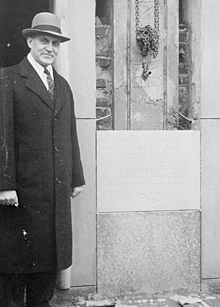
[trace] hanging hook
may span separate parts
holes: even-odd
[[[146,64],[146,58],[143,57],[142,70],[143,68],[142,74],[141,76],[144,81],[146,81],[151,74],[152,73],[150,69],[149,71],[149,67],[147,62]]]

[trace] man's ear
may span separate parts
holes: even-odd
[[[30,36],[28,36],[27,39],[27,44],[30,49],[32,48],[32,44],[33,38]]]

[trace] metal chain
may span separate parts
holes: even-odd
[[[140,28],[140,13],[139,0],[135,0],[135,25],[136,39],[137,47],[143,58],[142,69],[142,73],[141,77],[145,82],[149,76],[150,76],[151,72],[148,67],[148,65],[146,62],[146,57],[151,50],[152,54],[154,59],[158,55],[159,45],[159,1],[161,0],[154,0],[154,28],[153,28],[149,25],[144,26],[146,27]]]
[[[182,9],[182,16],[183,24],[186,20],[185,19],[185,14],[186,16],[185,11],[185,6],[183,2],[184,1],[181,1]]]
[[[140,21],[140,13],[139,4],[139,0],[135,0],[135,18],[136,34],[137,37],[139,29]]]
[[[158,32],[159,34],[159,0],[154,0],[154,27]]]
[[[146,27],[140,28],[140,15],[139,0],[135,0],[135,11],[136,31],[136,35],[137,47],[143,57],[147,56],[149,51],[151,50],[154,58],[157,56],[159,47],[159,0],[154,0],[154,24],[155,28],[153,28],[149,25],[144,26]]]
[[[153,29],[150,25],[148,25],[144,27],[139,29],[137,37],[137,47],[139,50],[142,56],[147,56],[149,51],[151,50],[153,56],[155,59],[158,53],[159,43],[159,36],[157,30]]]
[[[154,0],[154,27],[159,33],[159,0]],[[136,34],[137,34],[140,27],[140,15],[139,0],[135,0],[135,20],[136,30]]]

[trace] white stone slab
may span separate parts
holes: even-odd
[[[97,212],[104,212],[137,211],[160,210],[175,210],[200,209],[200,131],[195,131],[97,131]]]
[[[202,215],[202,278],[207,278],[211,279],[220,277],[220,239],[219,241],[220,225],[219,221],[220,219],[219,203],[220,197],[220,132],[220,119],[203,119],[201,122],[201,173],[201,193]]]

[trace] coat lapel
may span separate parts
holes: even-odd
[[[63,86],[61,82],[61,79],[55,69],[53,69],[54,78],[55,84],[55,109],[54,113],[56,113],[53,115],[57,116],[56,115],[60,110],[62,108],[63,102],[62,104],[63,98]]]
[[[47,106],[53,110],[54,110],[54,103],[51,99],[49,94],[44,84],[38,74],[26,58],[25,57],[19,65],[20,72],[21,76],[26,77],[27,79],[26,85],[27,87],[28,88],[39,96],[43,101],[43,102],[47,104]]]

